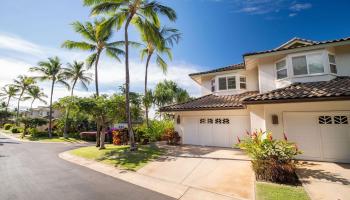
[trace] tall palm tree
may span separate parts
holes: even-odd
[[[99,96],[98,75],[98,66],[101,54],[105,51],[107,55],[119,61],[120,61],[119,56],[124,54],[123,50],[119,49],[119,46],[121,46],[125,43],[118,41],[120,42],[110,42],[110,38],[112,37],[112,32],[110,28],[104,25],[106,20],[102,18],[98,20],[96,19],[93,23],[87,22],[84,24],[77,21],[72,24],[73,28],[74,28],[75,32],[79,33],[84,39],[84,41],[78,41],[80,42],[68,40],[63,43],[62,47],[70,49],[78,49],[92,52],[92,54],[87,58],[86,62],[89,68],[94,64],[95,69],[95,78],[96,96]]]
[[[31,99],[31,103],[30,110],[32,110],[33,104],[36,100],[38,100],[45,104],[47,104],[46,100],[43,98],[47,98],[47,95],[37,86],[33,86],[29,88],[26,93],[27,96],[23,98],[25,99],[23,100]]]
[[[31,87],[32,87],[35,82],[33,78],[31,77],[24,76],[20,75],[17,79],[14,80],[14,85],[13,85],[19,92],[18,100],[17,105],[16,123],[18,124],[19,122],[19,115],[20,103],[23,99],[22,98],[25,92]]]
[[[38,62],[37,66],[33,67],[31,67],[29,71],[36,72],[40,75],[33,78],[40,80],[41,81],[51,81],[50,106],[49,104],[50,109],[49,116],[49,123],[48,134],[50,139],[52,136],[52,101],[53,97],[54,87],[56,83],[60,83],[68,88],[70,88],[69,84],[65,81],[64,69],[62,67],[61,60],[57,57],[51,57],[53,58],[48,58],[48,61],[42,61]]]
[[[91,14],[95,15],[96,14],[106,13],[111,14],[111,18],[109,19],[109,23],[117,26],[118,30],[124,25],[125,58],[125,85],[126,91],[125,95],[126,101],[126,112],[127,116],[128,126],[130,141],[130,150],[136,150],[136,148],[133,131],[132,132],[131,115],[130,109],[129,86],[130,82],[129,67],[129,46],[128,31],[130,23],[134,21],[138,21],[139,18],[146,19],[152,22],[156,27],[160,27],[159,13],[165,16],[172,21],[175,21],[177,17],[175,11],[171,8],[154,1],[151,2],[143,0],[84,0],[84,4],[88,6],[93,6]]]
[[[5,106],[5,110],[8,111],[9,104],[12,98],[16,97],[19,91],[18,88],[13,85],[7,85],[2,88],[1,89],[2,92],[0,93],[0,97],[3,97],[3,99],[7,99],[7,102]]]
[[[67,64],[67,68],[65,68],[64,74],[65,78],[71,82],[71,92],[70,99],[71,97],[71,102],[72,104],[74,90],[77,83],[80,83],[83,89],[88,90],[87,84],[88,85],[92,81],[91,74],[87,72],[87,70],[84,65],[84,62],[81,62],[73,61],[73,63],[69,63]],[[69,112],[70,106],[67,106],[66,111],[65,121],[64,132],[64,137],[66,138],[68,137],[67,130],[67,123],[69,116]]]
[[[147,22],[140,21],[138,24],[138,27],[141,33],[141,38],[144,44],[143,43],[144,48],[141,51],[141,59],[143,60],[144,57],[147,56],[145,69],[144,92],[146,98],[149,97],[147,88],[149,63],[154,53],[156,57],[156,63],[162,70],[164,74],[167,72],[167,68],[168,66],[166,62],[162,57],[162,54],[166,54],[171,61],[172,59],[172,55],[171,48],[174,42],[178,43],[180,39],[181,35],[177,29],[164,27],[160,29]],[[146,123],[149,127],[148,114],[148,106],[146,102],[145,107],[145,113]]]

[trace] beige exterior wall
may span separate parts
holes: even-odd
[[[343,46],[335,48],[336,60],[337,67],[338,71],[339,74],[345,76],[350,76],[350,46]]]
[[[350,111],[350,101],[328,101],[326,102],[319,102],[297,103],[271,104],[248,106],[248,108],[250,111],[251,120],[251,124],[252,130],[259,129],[271,131],[275,137],[282,139],[284,130],[283,119],[283,112],[316,112],[339,111]],[[272,124],[272,115],[277,115],[279,124]],[[264,117],[262,120],[262,115]]]

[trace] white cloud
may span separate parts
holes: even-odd
[[[8,42],[2,42],[0,45],[0,87],[10,83],[19,75],[31,75],[33,74],[28,72],[30,67],[35,65],[40,60],[44,60],[51,56],[57,56],[61,58],[63,63],[74,60],[84,60],[88,54],[84,52],[76,51],[69,51],[64,49],[41,46],[25,40],[16,36],[5,35],[0,33],[0,39],[7,39],[16,45],[11,46]],[[199,67],[185,62],[169,62],[168,72],[165,76],[153,61],[152,63],[151,61],[149,69],[149,88],[153,88],[158,82],[165,79],[174,81],[187,90],[193,96],[200,96],[200,91],[199,87],[194,81],[189,78],[188,74],[199,71]],[[123,63],[118,63],[110,59],[103,56],[99,65],[99,81],[101,93],[105,93],[109,94],[118,91],[118,87],[124,83],[125,72]],[[145,64],[138,59],[140,58],[133,59],[131,58],[130,66],[131,90],[138,92],[142,92],[143,91]],[[54,93],[54,100],[56,100],[70,94],[64,87],[56,86]],[[94,82],[89,87],[89,91],[84,91],[79,88],[76,89],[75,94],[81,96],[88,96],[92,94],[95,89]],[[50,83],[40,83],[41,86],[46,94],[50,93]],[[21,105],[29,107],[30,102],[23,102]],[[36,106],[43,104],[38,102],[33,105]],[[9,53],[9,50],[13,50],[18,52]],[[18,51],[25,56],[19,56]]]
[[[290,10],[295,11],[293,12],[298,12],[304,10],[309,9],[313,6],[312,5],[311,3],[297,3],[293,4],[290,8]]]
[[[289,17],[293,17],[297,15],[297,13],[291,13],[290,12]]]

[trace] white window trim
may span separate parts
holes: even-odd
[[[215,85],[217,89],[216,91],[215,89],[215,92],[228,91],[234,91],[238,90],[238,86],[237,86],[238,84],[236,83],[239,83],[237,79],[237,77],[241,76],[240,75],[234,74],[229,74],[225,75],[221,75],[216,77],[215,80]],[[235,82],[236,88],[234,89],[228,89],[228,82],[227,79],[231,77],[235,77]],[[219,78],[226,78],[226,87],[227,89],[221,90],[219,87]]]
[[[237,88],[237,84],[236,85],[237,90],[239,88],[241,90],[247,90],[247,80],[247,76],[243,75],[237,75],[238,79],[238,83],[239,83]],[[241,88],[241,84],[240,86],[241,83],[245,83],[246,87],[246,88]],[[241,82],[240,80],[241,76],[243,78],[245,78],[245,82]],[[237,80],[235,81],[237,82]]]
[[[324,53],[323,55],[323,53],[319,53],[313,52],[314,53],[310,53],[302,55],[295,56],[291,56],[291,67],[293,74],[294,77],[311,76],[314,75],[323,75],[327,73],[326,70],[325,64],[323,60]],[[306,60],[307,70],[307,74],[297,75],[294,74],[293,61],[292,63],[293,58],[298,57],[302,57],[305,56]],[[323,65],[323,72],[317,73],[312,73],[311,75],[310,70],[309,64],[310,64],[308,57],[311,55],[317,55],[321,56],[322,63]],[[328,54],[327,55],[328,57]]]
[[[274,63],[274,70],[275,76],[275,80],[279,81],[284,80],[289,78],[289,74],[288,63],[288,57],[283,57],[285,58],[280,59]],[[281,70],[283,70],[286,69],[287,71],[287,76],[284,78],[278,79],[277,76],[277,72]],[[286,63],[285,68],[278,70],[277,69],[277,63],[281,62],[281,61],[285,60]]]

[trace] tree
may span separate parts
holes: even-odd
[[[175,82],[171,81],[164,80],[163,82],[159,82],[156,86],[154,92],[154,99],[155,103],[158,107],[162,107],[168,105],[176,103],[182,103],[187,101],[191,99],[190,98],[189,95],[187,91],[179,87]]]
[[[156,63],[162,70],[164,74],[167,72],[167,68],[168,66],[166,62],[162,57],[162,54],[166,54],[171,61],[172,57],[171,48],[174,42],[178,43],[179,39],[180,39],[181,35],[177,29],[170,28],[164,27],[160,29],[154,26],[148,22],[139,21],[138,26],[141,33],[141,37],[144,44],[143,45],[144,48],[141,51],[141,57],[142,61],[145,56],[147,57],[146,62],[145,70],[144,91],[145,98],[151,95],[147,95],[148,91],[149,92],[147,88],[149,63],[154,53],[156,57]],[[145,115],[147,127],[149,127],[148,116],[148,111],[149,105],[146,98],[144,103],[145,109]]]
[[[12,98],[16,97],[19,91],[18,88],[13,85],[8,85],[1,88],[0,98],[1,97],[3,97],[3,99],[7,99],[7,102],[5,106],[5,111],[8,111],[9,104]]]
[[[67,80],[70,80],[71,84],[71,91],[70,100],[71,100],[69,104],[66,108],[65,122],[64,129],[64,137],[66,138],[68,137],[67,130],[67,122],[69,117],[69,113],[72,101],[73,101],[73,95],[76,84],[79,83],[85,90],[89,90],[88,89],[87,85],[92,81],[91,74],[87,72],[87,70],[84,65],[84,62],[81,62],[73,61],[73,63],[69,63],[67,64],[67,68],[65,68],[64,75]]]
[[[22,98],[25,92],[31,87],[32,87],[35,82],[33,78],[31,77],[24,76],[20,75],[22,76],[18,76],[18,78],[14,80],[14,84],[13,86],[19,91],[19,95],[17,105],[17,107],[16,122],[18,126],[18,124],[20,108],[20,101],[23,100]]]
[[[43,98],[47,98],[47,95],[37,86],[33,86],[29,88],[26,93],[27,96],[23,98],[26,100],[29,99],[33,100],[31,102],[30,110],[32,110],[33,104],[36,101],[34,100],[38,100],[45,104],[47,104],[46,100]]]
[[[48,58],[48,61],[41,61],[37,64],[38,66],[30,68],[30,71],[39,73],[39,76],[33,78],[40,80],[41,81],[51,81],[50,106],[49,104],[50,109],[49,114],[49,121],[48,134],[50,139],[52,136],[52,104],[54,88],[55,84],[58,83],[70,88],[69,84],[64,80],[66,79],[62,65],[60,59],[57,57],[51,57],[53,58]]]
[[[70,49],[78,49],[92,52],[92,54],[87,58],[86,62],[89,68],[94,64],[95,66],[95,78],[96,96],[99,96],[98,75],[98,66],[100,58],[102,52],[105,51],[106,55],[107,55],[119,61],[120,61],[119,56],[124,54],[123,50],[119,49],[119,46],[123,45],[123,42],[119,41],[120,42],[111,42],[109,41],[112,35],[112,32],[110,28],[104,25],[105,19],[103,18],[99,20],[95,20],[92,24],[91,22],[87,22],[83,24],[77,21],[72,24],[74,31],[78,33],[83,37],[85,41],[80,41],[80,42],[68,40],[63,43],[62,47]]]
[[[175,21],[177,17],[175,11],[169,7],[165,6],[154,1],[151,2],[142,0],[84,0],[84,4],[88,6],[93,6],[91,14],[95,15],[97,14],[106,13],[111,14],[111,18],[109,19],[107,24],[112,24],[116,25],[118,30],[124,25],[125,58],[125,85],[126,91],[125,95],[126,103],[126,112],[128,124],[128,128],[130,140],[130,150],[136,150],[135,140],[134,135],[132,129],[132,124],[130,108],[129,87],[130,82],[129,67],[129,43],[128,32],[129,26],[133,21],[137,21],[141,18],[146,19],[152,22],[156,27],[160,27],[159,13],[165,16],[172,21]]]

